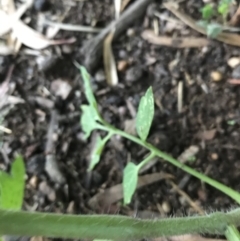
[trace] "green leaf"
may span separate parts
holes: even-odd
[[[0,174],[0,208],[4,209],[19,210],[21,209],[23,201],[24,196],[24,192],[25,180],[24,181],[25,171],[24,162],[21,156],[20,156],[15,159],[15,160],[12,165],[10,175],[5,172],[1,171]]]
[[[228,225],[226,231],[225,230],[225,235],[227,239],[227,240],[232,241],[239,241],[240,239],[240,234],[237,228],[233,225]]]
[[[229,3],[221,3],[220,5],[219,3],[218,9],[218,13],[219,13],[225,17],[227,15],[229,11]]]
[[[196,22],[198,26],[202,27],[206,30],[209,23],[207,23],[209,22],[205,20],[201,20]]]
[[[90,135],[93,130],[96,129],[97,124],[96,119],[96,110],[91,106],[87,105],[83,105],[81,106],[82,112],[80,123],[82,128],[85,133],[85,134],[84,138],[87,139]]]
[[[80,65],[80,70],[84,83],[84,90],[88,103],[97,110],[97,103],[93,93],[90,80],[91,78],[87,71],[85,67],[81,66]]]
[[[96,165],[97,165],[100,160],[100,157],[104,148],[105,143],[103,141],[100,136],[97,136],[96,142],[93,150],[91,155],[91,159],[90,164],[88,170],[89,171],[93,170]]]
[[[237,123],[236,120],[228,120],[227,123],[228,125],[233,126]]]
[[[200,10],[202,14],[202,18],[208,20],[213,17],[214,13],[214,10],[212,4],[207,4],[202,8],[200,9],[202,10]]]
[[[218,12],[224,16],[225,16],[227,15],[229,11],[230,5],[234,3],[234,0],[221,0],[218,5]]]
[[[97,136],[95,144],[93,150],[91,154],[91,159],[90,164],[88,170],[89,171],[93,170],[93,168],[97,165],[100,160],[101,155],[105,146],[107,142],[112,136],[113,134],[111,133],[107,133],[109,134],[102,139],[101,138],[99,135]]]
[[[152,87],[149,87],[149,88],[143,97],[141,98],[136,119],[136,129],[138,134],[143,141],[145,141],[149,133],[152,122],[154,115],[154,99],[152,89]]]
[[[123,189],[124,203],[125,205],[130,203],[133,195],[135,191],[137,186],[138,176],[138,172],[139,168],[133,163],[131,162],[130,161],[124,169],[123,178]]]
[[[208,25],[207,28],[207,35],[212,38],[216,38],[222,31],[222,26],[218,24],[214,23],[212,23]]]

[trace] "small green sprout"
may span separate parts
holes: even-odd
[[[223,18],[224,22],[226,22],[227,16],[229,12],[231,4],[235,1],[231,0],[221,0],[219,4],[218,5],[218,9],[217,7],[218,12]]]
[[[213,8],[212,4],[207,4],[202,8],[200,9],[202,10],[200,10],[202,14],[202,18],[205,20],[209,20],[210,19],[214,16],[215,12],[214,8]]]
[[[231,4],[235,1],[233,0],[222,0],[215,6],[210,3],[206,4],[203,8],[199,9],[202,14],[202,20],[198,22],[199,25],[205,29],[206,29],[207,35],[207,36],[211,38],[215,38],[222,32],[227,29],[228,29],[228,26],[226,26],[227,21],[227,17],[229,13]],[[222,20],[222,23],[217,23],[212,20],[215,19],[219,19],[220,16]]]
[[[228,125],[233,126],[236,124],[236,120],[228,120],[227,123]]]

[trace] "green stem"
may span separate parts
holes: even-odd
[[[223,234],[226,232],[228,224],[236,226],[240,226],[240,208],[228,213],[218,212],[210,214],[206,216],[199,216],[167,219],[149,220],[143,220],[122,216],[96,215],[72,215],[50,214],[34,212],[36,213],[21,211],[8,211],[0,209],[0,234],[5,235],[32,236],[41,236],[55,238],[90,239],[102,239],[125,240],[135,240],[145,238],[151,238],[165,236],[169,236],[198,233],[219,234]]]
[[[151,152],[142,162],[138,164],[138,166],[139,170],[150,161],[156,156],[154,152]]]
[[[232,189],[221,183],[212,179],[205,175],[201,173],[200,173],[186,165],[181,163],[176,159],[165,153],[161,151],[149,143],[142,140],[125,132],[118,129],[117,129],[104,121],[104,123],[103,121],[104,126],[100,125],[98,125],[98,129],[104,130],[105,131],[114,133],[132,141],[148,149],[153,154],[167,161],[173,165],[197,178],[206,183],[221,191],[233,199],[238,203],[240,203],[240,194]]]
[[[114,134],[114,133],[110,131],[111,132],[107,132],[109,133],[104,137],[102,141],[104,144],[105,145],[110,139]]]

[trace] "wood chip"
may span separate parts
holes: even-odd
[[[233,26],[237,26],[236,27],[240,25],[240,5],[237,9],[237,10],[230,20],[229,23],[229,25]]]
[[[190,158],[196,155],[199,151],[199,147],[195,145],[193,145],[189,147],[182,153],[181,154],[178,158],[178,160],[182,163],[184,163],[188,161],[189,159]]]
[[[47,38],[43,35],[39,33],[33,29],[26,25],[21,21],[19,20],[20,21],[16,21],[12,28],[13,32],[17,38],[19,40],[25,45],[33,49],[42,49],[48,47],[49,45],[68,44],[74,43],[76,39],[74,38],[66,39],[52,40]]]
[[[213,130],[205,130],[203,131],[198,133],[197,136],[198,138],[206,141],[209,141],[215,138],[217,131],[216,129],[211,129]]]
[[[141,35],[143,39],[148,41],[148,42],[153,44],[167,46],[175,48],[197,48],[206,46],[210,43],[208,39],[204,38],[190,37],[180,37],[176,38],[174,37],[160,36],[155,34],[154,31],[150,30],[144,30]]]
[[[104,61],[104,67],[107,81],[108,85],[112,86],[116,86],[118,84],[118,80],[117,69],[115,59],[112,48],[112,43],[114,35],[114,31],[112,31],[106,38],[104,41],[103,53]]]

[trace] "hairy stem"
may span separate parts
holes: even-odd
[[[240,209],[236,209],[233,211],[228,213],[218,212],[210,214],[206,216],[199,216],[179,218],[148,220],[142,220],[128,217],[120,216],[94,215],[69,215],[38,213],[34,213],[22,211],[12,211],[0,210],[0,234],[5,235],[34,236],[42,236],[56,238],[60,237],[65,238],[90,239],[96,239],[132,240],[144,238],[150,238],[164,236],[183,235],[181,234],[192,233],[225,234],[228,225],[240,226]]]

